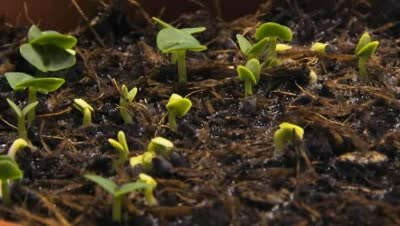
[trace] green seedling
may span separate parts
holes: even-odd
[[[168,111],[168,120],[170,129],[176,132],[177,131],[177,127],[176,118],[180,118],[184,116],[189,111],[192,106],[192,102],[187,98],[183,98],[183,97],[177,94],[172,94],[166,106],[166,107]]]
[[[11,146],[8,151],[8,156],[14,160],[15,160],[16,154],[16,153],[25,148],[28,147],[28,144],[25,139],[19,138],[15,140]]]
[[[120,105],[119,108],[120,114],[122,118],[126,124],[130,124],[133,122],[131,110],[130,112],[130,105],[133,101],[137,94],[138,90],[136,87],[128,91],[128,88],[124,85],[122,85],[119,104]]]
[[[27,89],[28,91],[28,104],[32,103],[37,101],[37,93],[46,94],[50,92],[56,91],[58,89],[64,84],[65,80],[61,78],[48,77],[44,78],[36,78],[30,75],[24,73],[16,72],[11,72],[9,73],[5,73],[5,76],[11,88],[16,91],[19,91]],[[35,117],[35,110],[31,110],[27,117],[28,124],[32,123]]]
[[[377,47],[378,47],[379,43],[378,41],[372,41],[370,36],[366,31],[361,37],[357,45],[355,50],[355,54],[358,58],[359,73],[361,81],[368,81],[369,79],[366,66],[367,62],[376,51]]]
[[[30,141],[29,142],[26,126],[26,119],[29,112],[33,111],[38,104],[38,102],[36,101],[27,105],[21,110],[12,100],[8,99],[7,99],[7,101],[10,107],[11,107],[15,114],[17,119],[17,127],[19,138],[23,139],[27,142],[29,143]]]
[[[174,146],[172,142],[169,140],[165,138],[161,137],[156,137],[152,139],[148,146],[148,151],[151,152],[155,153],[157,156],[161,156],[165,158],[165,159],[169,159],[169,157]]]
[[[87,127],[91,125],[92,123],[92,114],[94,110],[85,100],[78,98],[80,99],[74,99],[74,103],[73,106],[79,110],[83,115],[82,127]]]
[[[154,195],[154,191],[157,185],[157,182],[150,176],[146,174],[142,173],[139,174],[139,180],[137,181],[142,182],[149,186],[145,188],[144,189],[144,193],[145,199],[148,205],[153,206],[158,204],[158,202],[155,197]]]
[[[238,34],[236,36],[241,52],[247,57],[247,59],[257,58],[258,59],[262,57],[262,55],[265,51],[266,50],[270,39],[268,37],[264,38],[257,42],[258,43],[253,44],[247,39],[242,35]]]
[[[273,22],[268,22],[259,26],[256,30],[255,36],[256,40],[260,41],[266,38],[269,38],[268,46],[267,51],[267,56],[265,61],[262,66],[269,67],[278,66],[282,63],[281,62],[277,57],[277,50],[276,52],[277,43],[278,39],[284,41],[291,41],[293,36],[292,32],[290,28]]]
[[[142,154],[131,158],[130,159],[130,166],[133,167],[140,165],[142,166],[144,171],[149,172],[151,171],[153,167],[152,160],[156,157],[156,153],[147,151]]]
[[[76,55],[75,51],[72,48],[77,44],[77,40],[75,37],[68,35],[64,35],[55,31],[41,31],[36,25],[32,25],[28,33],[28,43],[22,44],[19,49],[22,56],[31,64],[40,71],[44,72],[57,71],[65,69],[70,67],[74,65],[76,61],[75,55]]]
[[[326,47],[329,45],[326,43],[317,42],[315,43],[311,46],[310,50],[320,55],[326,55]]]
[[[150,185],[144,182],[140,181],[135,182],[127,183],[123,185],[119,186],[116,184],[111,180],[100,176],[87,174],[84,177],[89,180],[96,183],[100,186],[106,191],[111,194],[113,198],[112,211],[112,218],[114,222],[121,222],[122,214],[122,200],[123,196],[133,192],[136,191],[140,191],[144,189],[147,189],[151,187]]]
[[[186,52],[190,50],[191,51],[199,52],[207,49],[207,47],[200,44],[198,40],[190,34],[184,31],[174,28],[164,28],[158,33],[157,38],[157,45],[160,50],[164,53],[176,54],[177,65],[178,69],[179,82],[187,82],[186,56]]]
[[[278,156],[282,154],[289,145],[295,145],[297,141],[298,142],[303,140],[304,130],[300,127],[294,124],[293,124],[285,122],[279,125],[279,129],[274,133],[275,155],[276,156]]]
[[[4,155],[0,156],[0,173],[1,189],[3,204],[8,206],[11,202],[9,183],[10,180],[18,180],[23,178],[23,173],[16,162],[9,156]]]
[[[118,134],[118,141],[114,139],[108,139],[108,141],[119,153],[119,159],[115,161],[114,161],[113,165],[115,169],[121,166],[127,161],[129,152],[128,144],[127,143],[125,134],[123,131],[119,131]]]
[[[250,96],[253,94],[252,87],[258,83],[260,76],[261,67],[260,63],[257,59],[253,58],[248,61],[245,66],[239,65],[237,68],[237,70],[240,80],[244,81],[245,87],[245,96]]]

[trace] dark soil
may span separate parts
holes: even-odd
[[[40,95],[37,121],[30,129],[30,137],[38,151],[25,150],[19,154],[17,159],[25,174],[22,181],[14,184],[12,192],[13,206],[0,208],[0,218],[28,225],[111,225],[111,200],[108,194],[81,176],[87,173],[94,173],[111,178],[119,184],[136,180],[140,169],[127,166],[115,173],[110,162],[118,156],[107,141],[122,130],[126,133],[132,157],[143,153],[153,136],[163,136],[173,141],[176,147],[170,161],[156,158],[152,174],[159,183],[155,193],[160,206],[147,207],[141,195],[130,195],[124,204],[125,217],[122,225],[216,225],[400,225],[400,56],[399,17],[400,5],[395,1],[327,1],[322,7],[315,1],[276,3],[262,5],[258,13],[229,22],[223,22],[203,11],[182,16],[173,23],[180,27],[204,25],[208,30],[197,37],[209,47],[205,52],[188,54],[189,83],[177,84],[175,65],[169,65],[168,57],[159,53],[154,42],[158,28],[150,23],[140,26],[128,22],[117,6],[108,8],[94,27],[104,45],[97,40],[89,30],[81,30],[78,34],[79,42],[77,66],[54,75],[65,78],[67,82],[60,90],[47,96]],[[244,87],[237,77],[234,67],[244,61],[235,43],[235,34],[240,33],[251,37],[260,22],[275,21],[291,27],[294,32],[293,48],[280,56],[285,60],[282,67],[266,70],[262,75],[253,98],[243,98]],[[0,74],[9,71],[35,72],[18,54],[18,48],[28,30],[3,26],[0,35]],[[13,92],[2,75],[0,81],[0,153],[5,153],[18,134],[5,122],[16,123],[4,98],[11,98],[23,105],[27,94]],[[368,68],[373,81],[370,85],[357,82],[357,62],[353,54],[358,37],[367,30],[381,43],[376,55],[369,61]],[[273,133],[283,121],[295,123],[306,129],[304,143],[290,148],[282,157],[274,157]],[[180,120],[178,132],[174,133],[166,127],[165,104],[172,93],[189,96],[194,105],[187,116]],[[118,112],[119,93],[114,82],[140,89],[136,98],[134,124],[124,126]],[[84,98],[95,108],[94,126],[80,129],[81,114],[71,106],[74,98]],[[329,54],[325,57],[318,56],[307,49],[316,40],[330,43]],[[319,76],[316,84],[309,84],[308,77],[311,69]]]

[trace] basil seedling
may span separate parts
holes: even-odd
[[[366,66],[367,62],[376,51],[377,48],[379,44],[379,41],[372,41],[370,36],[366,31],[360,38],[355,50],[355,54],[358,58],[359,73],[361,81],[367,82],[369,79]]]
[[[86,101],[80,98],[78,99],[74,99],[74,103],[73,106],[77,109],[83,114],[82,127],[87,127],[91,125],[92,123],[92,114],[94,110]]]
[[[122,85],[119,104],[120,105],[119,108],[120,114],[125,124],[131,124],[133,121],[132,116],[133,114],[130,109],[130,105],[133,101],[137,94],[138,90],[136,87],[128,91],[128,88],[125,86],[127,85]]]
[[[294,145],[295,143],[303,140],[304,130],[300,127],[294,124],[293,124],[285,122],[279,125],[279,129],[274,133],[275,155],[276,156],[278,156],[282,154],[289,145]]]
[[[64,35],[55,31],[41,31],[36,25],[32,25],[28,33],[28,42],[20,46],[19,50],[24,59],[28,61],[32,65],[39,70],[43,72],[56,71],[62,70],[70,67],[74,65],[76,61],[75,52],[72,48],[77,44],[77,40],[75,37],[68,35]]]
[[[14,141],[8,151],[8,156],[10,156],[14,161],[15,159],[17,151],[18,152],[26,147],[28,147],[28,144],[25,139],[19,138],[15,140]]]
[[[1,155],[3,156],[0,156],[0,174],[1,188],[3,204],[5,205],[9,205],[11,201],[10,192],[9,185],[10,187],[9,181],[12,180],[18,180],[23,178],[23,173],[16,162],[10,157],[5,155]]]
[[[257,59],[253,58],[248,61],[245,66],[239,65],[237,68],[237,70],[240,80],[244,81],[245,87],[245,96],[250,96],[253,94],[252,87],[258,83],[260,76],[261,67],[260,63]]]
[[[12,100],[8,99],[7,100],[7,101],[9,105],[14,112],[16,116],[17,120],[17,128],[19,136],[19,138],[21,138],[25,140],[25,141],[29,143],[30,141],[29,142],[26,126],[26,118],[29,113],[29,112],[33,111],[36,106],[37,106],[38,102],[36,101],[27,105],[21,110]]]
[[[113,198],[112,211],[112,218],[114,222],[121,222],[122,214],[122,200],[123,196],[133,192],[135,191],[139,191],[151,187],[150,185],[144,182],[140,181],[129,183],[119,186],[116,184],[111,180],[100,176],[87,174],[84,177],[89,180],[96,183],[100,186],[106,191],[111,194]]]
[[[37,93],[46,94],[50,92],[56,91],[58,89],[64,84],[65,80],[61,78],[49,77],[40,78],[36,78],[30,75],[24,73],[16,72],[12,72],[4,74],[10,86],[13,90],[18,91],[28,89],[28,104],[32,103],[37,101]],[[28,124],[32,123],[35,117],[35,111],[34,109],[28,114],[27,118]]]
[[[257,42],[258,43],[253,44],[247,39],[242,35],[238,34],[236,36],[241,52],[248,58],[246,59],[256,58],[258,59],[262,57],[262,55],[265,51],[268,45],[269,39],[268,37],[264,38]]]
[[[166,107],[168,111],[168,120],[170,129],[176,132],[177,131],[177,127],[176,118],[180,118],[184,116],[189,111],[192,106],[192,102],[187,98],[183,98],[183,97],[177,94],[172,94],[166,106]]]
[[[121,166],[127,161],[129,152],[128,144],[127,143],[125,134],[123,131],[119,131],[118,134],[118,141],[114,139],[108,139],[108,141],[119,153],[119,159],[115,161],[114,161],[113,165],[115,169]]]

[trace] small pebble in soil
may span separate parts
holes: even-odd
[[[174,172],[174,168],[172,164],[167,160],[159,155],[152,160],[153,168],[154,171],[157,176],[165,176],[170,175]]]
[[[239,108],[241,113],[247,115],[255,114],[257,111],[257,100],[256,96],[251,96],[247,97],[240,102]]]

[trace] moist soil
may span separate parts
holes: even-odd
[[[0,218],[26,225],[118,225],[111,222],[111,198],[105,191],[82,177],[88,172],[111,178],[118,184],[135,181],[142,168],[125,166],[115,172],[111,166],[118,153],[107,143],[107,138],[115,138],[120,129],[126,133],[131,157],[143,153],[152,137],[162,136],[173,141],[175,147],[170,160],[159,158],[153,160],[154,169],[150,173],[158,182],[155,195],[160,205],[148,207],[141,194],[131,194],[125,198],[122,225],[216,225],[400,225],[400,60],[399,17],[400,6],[397,1],[328,1],[323,5],[317,1],[275,3],[268,0],[256,13],[227,23],[204,11],[182,15],[172,23],[179,27],[206,26],[208,31],[195,36],[209,48],[206,52],[188,54],[188,84],[177,83],[176,65],[171,65],[168,57],[157,50],[155,38],[159,28],[149,21],[139,25],[128,20],[117,4],[107,6],[91,28],[79,28],[75,33],[79,40],[77,51],[77,63],[73,68],[52,74],[67,79],[62,88],[48,95],[40,95],[36,121],[29,129],[29,136],[37,150],[26,149],[18,153],[17,160],[24,172],[24,179],[12,186],[12,205],[8,207],[0,206]],[[243,84],[237,77],[235,67],[246,61],[236,45],[235,35],[239,33],[251,38],[257,26],[264,21],[275,21],[289,26],[294,32],[293,48],[280,54],[284,65],[263,72],[251,98],[245,98]],[[28,28],[13,28],[3,25],[0,32],[1,56],[0,72],[17,71],[35,74],[35,70],[19,56],[18,47],[24,40]],[[15,124],[15,119],[5,99],[10,98],[25,106],[26,92],[13,92],[2,74],[0,80],[0,153],[5,154],[18,133],[7,123]],[[357,60],[353,53],[359,37],[366,30],[381,43],[376,54],[367,64],[371,80],[367,83],[358,82]],[[273,134],[281,122],[290,122],[302,126],[306,130],[303,142],[289,147],[282,156],[274,156]],[[171,132],[167,127],[165,105],[172,92],[189,97],[194,106],[185,117],[179,120],[178,132]],[[139,91],[131,110],[135,112],[134,124],[124,125],[118,113],[119,89],[122,84],[132,87],[137,87]],[[74,98],[84,98],[94,107],[93,126],[80,128],[82,114],[71,106]],[[329,42],[328,55],[320,56],[308,50],[315,41]],[[317,75],[317,81],[313,84],[308,77],[312,69]]]

